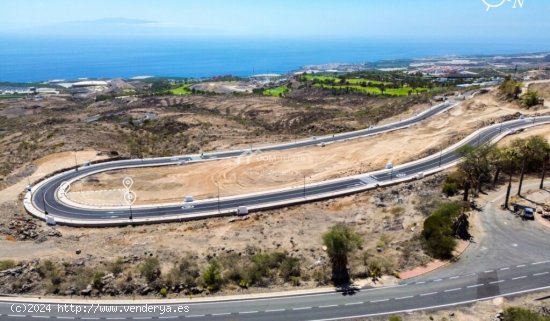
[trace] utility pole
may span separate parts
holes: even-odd
[[[305,200],[306,197],[306,177],[304,174],[303,179],[303,196]]]
[[[219,214],[221,214],[220,205],[220,189],[218,183],[217,185],[217,189],[218,193],[217,200],[217,205]]]

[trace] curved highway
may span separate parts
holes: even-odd
[[[44,210],[60,224],[80,226],[96,226],[119,225],[173,221],[234,213],[238,206],[246,206],[249,210],[279,207],[352,193],[414,179],[436,172],[453,165],[460,159],[456,151],[461,146],[467,144],[477,146],[499,138],[514,130],[550,122],[550,115],[535,118],[519,119],[487,127],[476,132],[448,149],[426,158],[389,169],[371,173],[309,185],[256,194],[244,195],[220,199],[211,199],[193,202],[185,206],[178,204],[154,207],[144,207],[92,208],[69,205],[58,198],[58,190],[64,182],[100,171],[136,166],[156,166],[171,165],[182,161],[183,157],[177,158],[165,158],[109,162],[80,168],[78,171],[72,170],[62,173],[40,183],[27,194],[24,204],[28,211],[35,216],[45,219]],[[404,122],[392,124],[379,128],[350,133],[334,137],[328,137],[292,144],[273,146],[260,149],[262,151],[276,150],[307,146],[368,135],[403,127],[415,123],[409,119]],[[208,159],[234,157],[242,154],[242,151],[231,151],[205,155],[200,158]],[[449,102],[428,110],[434,114],[452,106]],[[426,114],[413,118],[416,123],[430,114]],[[193,156],[184,158],[189,161]]]

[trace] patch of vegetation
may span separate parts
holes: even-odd
[[[139,268],[140,272],[140,274],[150,282],[154,281],[159,277],[161,273],[160,268],[160,263],[157,257],[148,257],[144,261]]]
[[[193,92],[189,89],[191,86],[191,84],[187,84],[171,89],[170,92],[171,94],[176,95],[191,95]]]
[[[537,92],[529,91],[527,93],[522,96],[523,104],[528,108],[538,105],[540,102],[540,98]]]
[[[0,271],[2,271],[14,268],[16,265],[16,263],[12,260],[0,260]]]
[[[310,82],[315,87],[333,91],[335,93],[347,93],[354,92],[377,96],[382,95],[398,97],[407,96],[428,92],[434,89],[434,84],[429,80],[424,79],[421,75],[410,75],[400,72],[383,72],[369,71],[371,72],[352,73],[338,76],[334,75],[314,75],[306,74],[299,77],[302,82]]]
[[[550,321],[550,317],[547,317],[524,308],[514,307],[508,307],[504,312],[502,317],[502,321]]]
[[[454,250],[457,244],[455,236],[454,223],[461,213],[462,207],[460,203],[446,203],[441,205],[436,211],[425,220],[423,228],[422,235],[426,251],[433,257],[439,259],[448,259],[452,258]]]
[[[202,275],[202,280],[205,286],[211,291],[217,291],[221,286],[223,282],[220,267],[217,261],[212,261],[205,270]]]
[[[502,95],[508,99],[518,99],[519,95],[521,94],[522,90],[521,91],[522,86],[521,82],[517,81],[513,79],[509,76],[507,76],[503,82],[499,87],[499,91]]]
[[[262,93],[265,96],[282,97],[291,91],[290,90],[289,87],[285,85],[283,86],[276,87],[274,88],[264,89]]]
[[[363,241],[360,235],[355,232],[352,228],[344,224],[337,224],[322,236],[323,243],[327,248],[327,253],[330,258],[332,266],[332,281],[336,284],[344,284],[349,283],[350,279],[348,268],[348,256],[355,250],[361,247]]]

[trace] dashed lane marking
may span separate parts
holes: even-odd
[[[483,286],[485,284],[475,284],[477,285],[472,285],[466,287],[468,288],[474,288]]]
[[[499,280],[497,281],[493,281],[488,284],[496,284],[503,283],[506,281],[504,280]]]
[[[270,309],[272,310],[267,310],[264,312],[269,313],[279,312],[283,312],[286,310],[284,309]]]
[[[210,314],[213,316],[222,316],[231,315],[231,313],[219,313],[215,314]]]
[[[329,308],[338,307],[338,305],[334,305],[336,304],[332,305],[329,305],[319,306],[319,308]]]
[[[242,312],[239,312],[239,314],[254,314],[260,312],[258,311],[246,311]]]
[[[420,296],[429,296],[437,294],[439,292],[432,292],[428,293],[420,294]]]
[[[500,271],[503,271],[511,269],[508,267],[504,267],[506,268],[501,268]]]
[[[203,317],[206,315],[202,314],[200,315],[188,315],[184,317],[186,318],[192,318]]]
[[[527,266],[523,264],[521,265],[517,265],[516,267],[518,268],[522,268]]]
[[[543,273],[538,273],[532,275],[534,276],[540,276],[545,275],[550,273],[550,272],[541,272]]]
[[[306,310],[313,309],[310,307],[300,307],[298,308],[294,308],[291,310],[295,311]]]
[[[388,299],[385,299],[381,300],[375,300],[369,302],[371,303],[375,303],[386,302],[390,300]]]
[[[407,299],[414,298],[414,296],[407,296],[403,297],[395,298],[395,300],[402,300]]]
[[[518,280],[523,279],[528,277],[526,276],[522,276],[518,277],[512,278],[512,280]]]
[[[461,288],[456,288],[452,289],[446,290],[443,292],[453,292],[461,290]]]
[[[364,304],[364,302],[353,302],[351,303],[346,303],[345,305],[347,306],[360,305]]]

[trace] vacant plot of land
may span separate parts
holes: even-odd
[[[137,204],[143,204],[181,201],[184,196],[191,195],[198,199],[217,197],[218,186],[221,197],[270,190],[280,188],[299,187],[303,185],[305,176],[306,184],[382,169],[388,161],[399,164],[433,153],[461,139],[478,128],[494,120],[498,117],[515,113],[519,110],[510,104],[504,107],[491,96],[483,96],[474,101],[467,102],[449,112],[437,116],[411,128],[364,139],[359,139],[348,142],[332,144],[322,147],[318,146],[295,150],[265,153],[244,157],[183,166],[124,170],[101,173],[75,183],[71,188],[70,198],[78,202],[94,204],[103,204],[107,201],[111,204],[122,204],[121,193],[97,191],[122,189],[121,180],[126,176],[132,176],[135,182],[133,188],[138,196]]]

